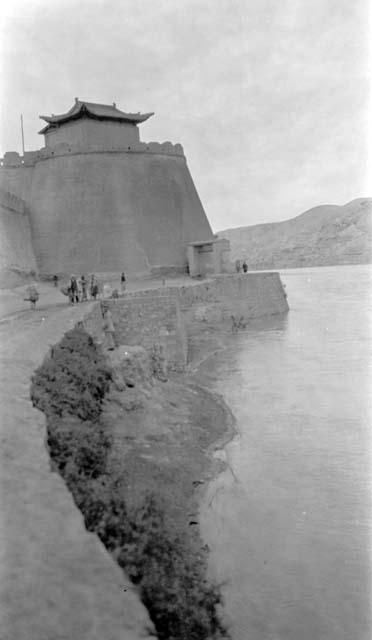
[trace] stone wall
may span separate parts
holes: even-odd
[[[231,316],[242,317],[247,321],[254,318],[289,311],[285,293],[278,273],[258,273],[243,275],[220,276],[198,283],[191,283],[186,286],[162,287],[158,289],[149,289],[126,294],[124,298],[106,301],[111,309],[116,332],[117,343],[123,345],[142,345],[150,354],[155,344],[162,345],[170,369],[182,370],[187,362],[187,337],[190,324],[200,322],[226,323],[231,327]],[[88,332],[101,342],[104,338],[102,328],[103,323],[100,306],[96,305],[95,309],[84,319],[84,326]]]
[[[26,200],[29,213],[33,244],[40,274],[104,272],[146,273],[154,267],[183,268],[186,264],[186,247],[189,242],[212,239],[213,235],[186,163],[181,145],[138,142],[131,150],[85,151],[65,144],[27,154],[22,158],[16,154],[5,154],[0,171],[0,185]]]
[[[19,284],[24,276],[36,271],[36,260],[33,252],[29,220],[26,210],[24,201],[13,194],[0,189],[0,287],[11,287]]]
[[[114,322],[117,345],[141,345],[151,354],[156,343],[163,346],[165,356],[170,370],[182,370],[187,362],[187,340],[185,327],[180,311],[178,298],[176,293],[161,289],[157,289],[128,294],[125,298],[106,301],[110,308]],[[84,328],[99,341],[103,340],[102,324],[103,324],[101,311],[99,305],[84,320]]]
[[[187,286],[177,288],[181,311],[185,314],[187,319],[200,319],[218,321],[230,320],[232,315],[242,315],[247,319],[289,311],[285,293],[278,273],[269,272],[267,273],[252,273],[237,275],[222,275]]]

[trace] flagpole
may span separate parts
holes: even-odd
[[[21,120],[21,127],[22,143],[22,147],[23,155],[25,154],[24,137],[23,119],[23,115],[21,114],[20,118]]]

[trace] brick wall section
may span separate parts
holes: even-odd
[[[288,306],[284,290],[278,273],[254,273],[245,275],[234,275],[218,276],[212,279],[200,282],[191,282],[186,286],[173,286],[127,293],[123,299],[107,301],[111,310],[116,331],[116,337],[119,344],[143,345],[150,353],[155,343],[162,344],[170,369],[179,369],[187,363],[187,327],[189,323],[201,321],[222,322],[231,322],[231,315],[249,319],[288,311]],[[102,325],[102,317],[99,304],[84,320],[85,328],[99,341],[103,340]]]
[[[231,322],[231,316],[242,317],[246,320],[288,311],[288,306],[283,286],[278,273],[256,273],[237,275],[226,275],[218,276],[209,281],[204,281],[190,288],[182,287],[179,292],[180,306],[185,318],[186,324],[195,321],[220,322]]]
[[[187,361],[187,341],[184,323],[180,312],[178,296],[160,289],[130,294],[123,299],[107,301],[111,311],[115,328],[116,342],[121,345],[140,345],[150,352],[157,343],[163,345],[169,368],[178,370],[183,368]],[[88,332],[99,340],[102,340],[102,317],[99,304],[95,309],[83,322]]]
[[[288,305],[279,274],[272,272],[265,273],[251,273],[239,275],[224,275],[216,276],[212,279],[195,284],[190,287],[179,287],[180,308],[184,311],[199,305],[205,305],[220,309],[220,320],[225,319],[226,315],[242,311],[247,318],[258,317],[262,315],[269,315],[288,311]]]

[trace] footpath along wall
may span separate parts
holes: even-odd
[[[87,305],[55,307],[22,313],[17,317],[3,319],[0,329],[0,400],[1,410],[0,433],[0,475],[1,499],[0,537],[3,551],[0,555],[0,640],[143,640],[153,638],[148,613],[123,572],[110,556],[97,536],[87,531],[82,517],[60,475],[52,470],[46,443],[45,416],[32,405],[30,398],[30,379],[34,371],[42,362],[50,347],[60,341],[64,334],[94,309],[94,302]]]

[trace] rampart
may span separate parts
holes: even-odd
[[[0,189],[0,287],[10,287],[16,285],[20,281],[23,276],[36,272],[36,262],[32,246],[30,225],[25,202],[20,198],[12,193]]]
[[[172,286],[127,293],[123,299],[106,301],[112,312],[118,344],[133,345],[141,344],[151,353],[155,344],[161,344],[170,369],[175,370],[182,370],[188,362],[188,330],[191,324],[208,322],[220,324],[229,330],[232,325],[232,317],[241,318],[246,322],[253,318],[287,312],[289,308],[284,290],[278,273],[270,272],[239,275],[227,275],[217,276],[207,280],[183,286]],[[85,328],[95,337],[102,341],[102,316],[98,306],[84,321]]]
[[[183,147],[180,143],[174,144],[168,141],[162,143],[154,142],[145,142],[137,141],[128,146],[113,146],[91,145],[87,144],[81,145],[77,145],[66,143],[59,143],[52,147],[44,147],[39,150],[26,152],[22,156],[17,152],[6,152],[0,160],[0,167],[4,169],[15,168],[24,168],[34,166],[38,162],[47,159],[60,156],[102,152],[109,153],[127,153],[131,154],[136,153],[157,154],[183,157],[185,159]]]
[[[289,308],[279,274],[274,272],[253,273],[238,275],[221,275],[207,281],[203,281],[191,287],[180,287],[179,294],[180,307],[188,321],[193,320],[210,322],[231,322],[231,316],[239,316],[247,320],[266,315],[286,312]]]
[[[24,200],[29,214],[33,245],[39,273],[43,275],[97,272],[109,272],[148,273],[153,268],[163,267],[180,269],[185,267],[187,243],[200,239],[208,241],[214,237],[188,169],[182,146],[178,144],[138,142],[126,148],[96,148],[92,146],[75,146],[64,143],[21,155],[7,152],[1,162],[0,185]]]
[[[125,298],[109,302],[115,327],[116,340],[119,345],[141,345],[151,354],[155,345],[162,345],[170,370],[182,370],[187,363],[187,339],[185,325],[181,314],[177,292],[166,289],[153,289],[146,291],[142,291],[135,294],[128,294]],[[102,318],[100,309],[96,308],[84,321],[84,326],[89,333],[98,339],[102,339]]]

